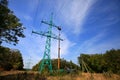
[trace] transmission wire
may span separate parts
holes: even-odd
[[[64,9],[67,2],[67,0],[64,4],[63,2],[63,6],[62,6],[57,10],[59,11],[56,11],[55,17],[57,18],[59,12],[59,16],[61,13],[60,9],[61,10]]]
[[[39,15],[37,14],[38,12],[40,0],[38,0],[38,5],[37,3],[36,10],[34,16],[33,22],[33,26],[37,26],[35,25],[36,19],[36,17]]]

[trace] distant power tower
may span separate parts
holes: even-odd
[[[31,60],[31,56],[27,61],[26,65],[26,69],[28,69],[29,70],[32,63]]]
[[[58,25],[57,27],[55,24],[54,25],[52,20],[53,18],[53,14],[52,12],[51,17],[49,22],[45,21],[40,21],[43,23],[49,25],[48,30],[49,31],[45,32],[39,31],[40,32],[32,31],[32,33],[33,33],[47,37],[45,47],[44,55],[41,63],[39,67],[39,69],[40,73],[41,73],[45,66],[46,65],[47,65],[50,72],[52,72],[52,66],[50,54],[51,48],[50,50],[51,46],[51,38],[59,40],[58,43],[59,41],[58,45],[59,43],[58,47],[59,45],[58,50],[58,68],[60,68],[60,39],[62,41],[64,40],[60,38],[60,33],[61,29]],[[56,35],[52,33],[52,27],[54,27],[58,29],[59,31],[59,36],[56,36]]]

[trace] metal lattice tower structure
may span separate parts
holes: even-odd
[[[52,27],[54,27],[58,29],[60,32],[61,28],[58,26],[54,25],[52,20],[53,18],[53,14],[52,12],[51,17],[49,22],[45,21],[40,21],[43,23],[49,25],[48,30],[49,31],[45,32],[39,31],[40,32],[32,31],[32,33],[33,33],[47,37],[46,41],[44,54],[41,64],[40,63],[39,69],[40,73],[41,73],[45,66],[46,65],[48,65],[48,68],[51,73],[52,71],[52,66],[50,54],[51,48],[51,38],[56,39],[60,41],[61,40],[62,41],[64,40],[59,37],[61,36],[56,36],[56,35],[52,33]]]
[[[31,56],[27,61],[26,65],[26,69],[28,69],[29,70],[32,63],[31,60]]]

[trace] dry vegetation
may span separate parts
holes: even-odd
[[[94,73],[93,74],[89,73],[85,73],[76,75],[71,74],[63,76],[59,76],[55,77],[51,76],[46,79],[50,80],[120,80],[120,75],[113,74],[111,75],[107,75]]]
[[[47,80],[47,78],[44,78],[46,77],[41,75],[37,72],[35,72],[29,71],[30,72],[23,71],[4,71],[0,73],[0,80]]]
[[[89,73],[85,73],[73,74],[69,73],[69,74],[62,76],[64,75],[56,76],[49,76],[41,75],[37,72],[28,71],[30,72],[22,71],[3,71],[5,72],[1,72],[0,75],[0,80],[120,80],[120,75],[112,74],[105,74],[91,73],[93,74]]]

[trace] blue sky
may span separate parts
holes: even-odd
[[[47,37],[41,37],[40,35],[32,34],[31,32],[32,30],[37,31],[45,31],[47,30],[48,26],[42,23],[43,24],[39,23],[43,20],[49,21],[51,13],[53,12],[53,23],[62,27],[61,36],[64,40],[61,44],[61,58],[67,59],[68,61],[71,60],[76,63],[77,63],[77,57],[82,53],[94,54],[95,53],[103,53],[107,50],[109,50],[113,48],[115,49],[119,49],[120,47],[120,35],[119,37],[120,31],[120,0],[9,0],[9,7],[20,20],[26,28],[24,32],[26,36],[26,38],[22,39],[21,37],[19,43],[17,46],[10,45],[5,43],[2,44],[5,46],[12,48],[18,49],[21,51],[24,61],[24,67],[27,67],[27,64],[30,60],[31,63],[30,68],[41,60],[43,56],[46,38]],[[57,40],[52,39],[51,54],[51,58],[57,58]],[[53,33],[58,34],[58,33],[57,29],[53,28]]]

